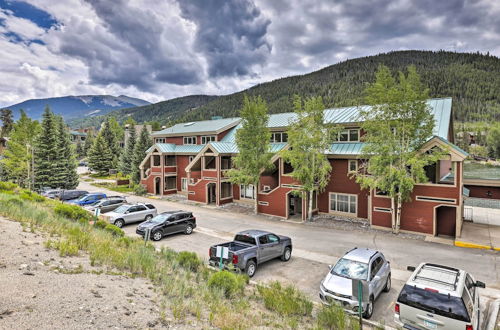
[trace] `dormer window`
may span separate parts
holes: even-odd
[[[202,136],[201,139],[201,144],[207,144],[207,143],[216,141],[216,136],[214,135],[210,135],[212,136]]]
[[[155,141],[155,143],[165,143],[166,141],[166,139],[164,138],[156,138]]]
[[[288,136],[286,132],[276,132],[271,134],[271,138],[270,142],[273,143],[278,143],[287,142],[288,140]]]
[[[342,142],[359,142],[359,136],[360,134],[359,129],[346,129],[339,132],[338,135],[337,141]]]
[[[186,145],[194,145],[198,144],[196,142],[196,136],[191,136],[189,137],[184,137],[183,140],[183,144]]]

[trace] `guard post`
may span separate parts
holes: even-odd
[[[368,294],[369,290],[368,289],[368,285],[366,281],[356,279],[352,279],[352,296],[357,298],[358,302],[358,307],[359,325],[361,330],[362,328],[363,307],[363,303],[369,301]]]
[[[150,239],[151,232],[151,228],[145,228],[145,232],[144,236],[145,246],[147,243]]]
[[[98,207],[96,207],[94,211],[94,226],[98,220],[98,218],[100,214],[101,209]]]

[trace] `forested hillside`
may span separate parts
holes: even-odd
[[[287,112],[292,110],[292,95],[297,94],[306,96],[321,95],[327,107],[363,104],[363,94],[366,84],[373,81],[375,72],[379,64],[384,64],[393,70],[405,70],[408,65],[414,64],[424,83],[430,88],[430,97],[452,97],[455,119],[462,121],[481,121],[500,120],[500,59],[489,55],[447,52],[443,51],[398,51],[378,55],[348,60],[305,75],[288,77],[257,85],[247,90],[232,94],[211,99],[199,96],[197,107],[183,105],[184,98],[175,99],[180,103],[173,111],[168,101],[152,105],[117,111],[111,113],[120,119],[130,112],[134,113],[134,119],[141,122],[155,119],[166,125],[178,121],[187,121],[207,119],[215,115],[227,117],[237,115],[245,93],[249,95],[261,95],[267,102],[271,113]],[[154,112],[149,110],[155,108]]]

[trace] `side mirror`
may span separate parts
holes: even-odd
[[[486,287],[485,283],[480,281],[476,281],[475,284],[476,287],[480,288],[484,288]]]
[[[407,270],[413,272],[415,271],[416,267],[414,266],[407,266]]]
[[[334,267],[332,265],[328,265],[329,270],[330,270]]]

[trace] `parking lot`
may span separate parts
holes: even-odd
[[[408,279],[410,272],[405,270],[407,265],[417,265],[424,261],[448,265],[464,269],[472,273],[477,279],[485,282],[488,289],[482,289],[482,309],[486,310],[489,301],[500,298],[499,271],[498,252],[467,249],[375,232],[352,232],[321,228],[273,220],[260,216],[233,214],[215,209],[160,200],[153,200],[142,197],[128,196],[129,202],[142,202],[146,201],[155,205],[159,212],[182,209],[193,212],[197,219],[198,227],[191,236],[180,234],[164,238],[159,242],[154,243],[159,247],[166,246],[178,251],[184,250],[196,252],[206,260],[208,256],[208,249],[211,245],[231,240],[236,232],[251,228],[267,230],[292,237],[294,248],[292,259],[287,263],[275,260],[260,266],[253,280],[265,282],[276,280],[292,283],[309,295],[313,300],[319,302],[319,285],[328,270],[328,265],[332,264],[348,250],[355,246],[373,248],[383,252],[391,263],[392,271],[392,288],[389,293],[382,293],[376,302],[372,320],[380,321],[388,325],[394,325],[393,320],[394,302],[404,282]],[[135,236],[135,224],[123,227],[128,235]],[[104,191],[82,182],[80,188],[90,191]]]

